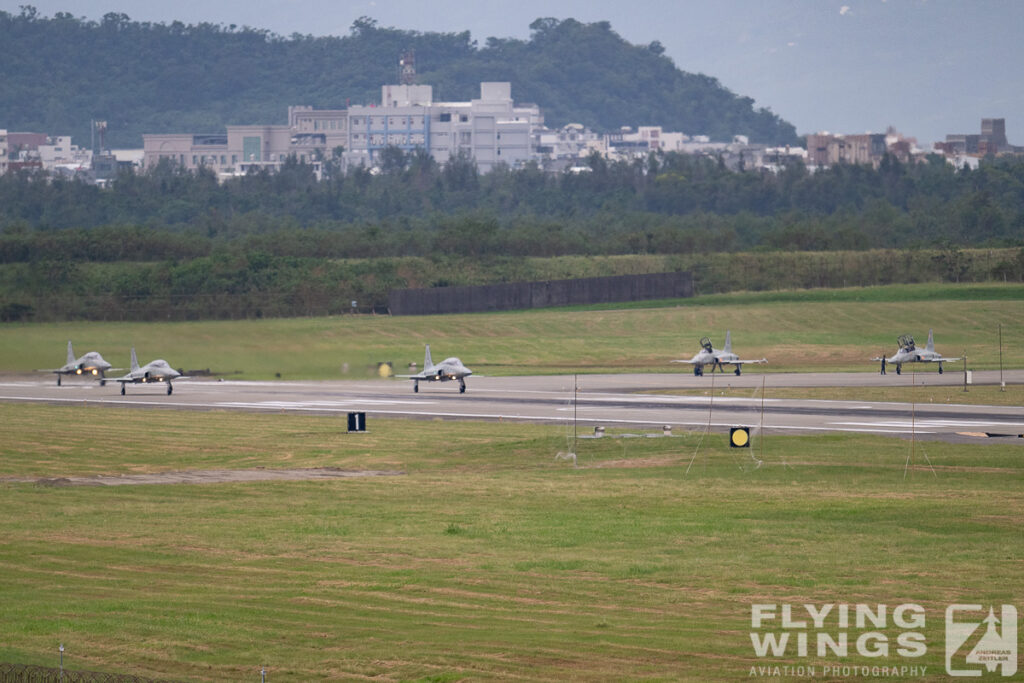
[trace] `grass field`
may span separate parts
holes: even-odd
[[[721,435],[579,441],[579,468],[552,458],[568,446],[564,427],[440,422],[373,421],[365,435],[347,435],[340,420],[316,417],[0,405],[0,477],[35,477],[175,471],[180,469],[319,467],[402,470],[404,476],[311,482],[85,487],[0,483],[4,520],[0,554],[0,660],[56,666],[58,642],[65,644],[65,667],[198,681],[257,680],[265,664],[270,682],[339,679],[423,680],[736,680],[767,661],[754,656],[749,635],[752,603],[918,603],[927,609],[927,655],[918,659],[869,659],[853,654],[841,663],[926,665],[925,679],[943,679],[943,610],[951,602],[1020,603],[1024,563],[1019,524],[1024,514],[1024,450],[1014,444],[955,445],[856,435],[770,437],[750,450],[726,449]],[[820,660],[789,657],[771,664],[820,664]]]
[[[681,371],[668,361],[694,355],[700,338],[709,335],[719,348],[731,329],[735,351],[747,358],[767,357],[770,365],[748,371],[875,371],[871,356],[894,353],[896,336],[910,332],[923,345],[929,328],[935,328],[936,348],[947,357],[967,353],[972,369],[993,369],[999,366],[998,325],[1002,326],[1004,368],[1024,367],[1024,285],[983,285],[925,285],[713,295],[668,302],[649,302],[611,307],[426,317],[355,316],[234,321],[155,323],[7,323],[0,326],[0,372],[20,372],[63,365],[67,340],[72,339],[77,353],[98,349],[114,365],[127,366],[129,347],[135,344],[142,362],[161,357],[179,369],[204,369],[240,377],[293,379],[363,377],[375,372],[378,362],[391,362],[399,373],[411,362],[422,363],[424,343],[430,343],[435,360],[455,354],[478,373],[491,375],[641,371],[660,372]]]

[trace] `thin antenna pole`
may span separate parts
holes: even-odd
[[[999,355],[1000,377],[1000,391],[1003,392],[1005,391],[1005,383],[1003,380],[1003,362],[1002,345],[1001,324],[1000,322],[998,326],[999,336]]]
[[[714,373],[712,369],[711,378],[711,385],[708,420],[705,429],[702,433],[685,473],[688,474],[705,437],[710,429],[712,416],[712,410],[714,394]],[[705,461],[705,468],[706,466],[706,459]]]
[[[968,392],[968,381],[967,366],[966,349],[964,349],[963,354],[964,381],[964,386],[963,390],[965,393]]]
[[[578,387],[576,374],[574,374],[573,386],[574,392],[573,404],[574,412],[574,420],[573,425],[574,429],[573,438],[573,452],[576,453],[577,449],[577,393]]]
[[[912,379],[911,403],[912,411],[912,430],[911,447],[905,466],[904,474],[903,478],[906,479],[908,467],[913,457],[915,448],[916,427],[916,407],[914,390],[916,387],[916,369],[911,373]]]
[[[764,412],[765,390],[765,384],[766,376],[762,374],[761,408],[760,414],[759,436],[760,446],[760,452],[762,463],[764,459]]]

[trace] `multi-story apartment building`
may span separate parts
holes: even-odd
[[[506,82],[483,82],[481,86],[481,97],[467,102],[433,102],[431,85],[387,85],[382,87],[381,105],[353,106],[348,109],[348,142],[344,156],[347,165],[374,165],[378,154],[389,146],[408,151],[420,148],[428,151],[437,162],[443,164],[453,157],[464,155],[473,158],[481,172],[488,172],[501,163],[515,168],[534,158],[533,133],[544,124],[537,105],[515,106],[511,96],[511,84]]]
[[[807,135],[807,144],[808,164],[815,166],[829,166],[842,163],[878,165],[887,151],[886,134],[876,134],[834,135],[827,132]]]

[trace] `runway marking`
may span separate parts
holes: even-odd
[[[1001,428],[1017,428],[1024,427],[1024,423],[1011,423],[981,420],[958,420],[927,419],[914,421],[913,426],[938,429],[944,427],[958,428],[969,427],[994,426]],[[844,421],[834,422],[830,424],[857,426],[877,426],[910,428],[913,424],[908,420],[890,420],[888,421],[866,422],[850,422]]]
[[[436,401],[399,400],[383,399],[354,399],[346,401],[255,401],[249,402],[243,401],[221,402],[216,405],[227,407],[284,409],[300,409],[349,408],[353,407],[399,405],[436,405]]]

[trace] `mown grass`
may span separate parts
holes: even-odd
[[[991,369],[999,366],[998,326],[1002,325],[1003,363],[1007,368],[1024,366],[1024,285],[904,285],[889,287],[712,296],[668,302],[674,307],[659,307],[647,301],[642,308],[568,309],[448,316],[405,317],[359,316],[209,322],[10,324],[0,325],[0,372],[20,372],[63,365],[67,339],[74,341],[76,353],[97,349],[114,365],[127,366],[129,346],[136,346],[142,363],[158,357],[183,370],[205,368],[239,377],[291,379],[365,377],[375,373],[378,362],[391,362],[399,373],[411,362],[423,363],[423,344],[430,343],[435,360],[455,354],[478,373],[492,375],[630,371],[663,372],[680,371],[668,361],[693,356],[703,335],[722,346],[726,329],[732,332],[734,350],[746,358],[768,357],[769,364],[748,371],[876,371],[870,357],[895,352],[895,337],[909,332],[923,344],[931,327],[935,330],[936,349],[950,357],[966,352],[972,369]]]
[[[725,449],[723,435],[580,440],[578,469],[552,457],[569,446],[565,428],[516,424],[372,421],[368,435],[345,435],[342,420],[312,417],[0,405],[2,475],[35,477],[208,468],[328,466],[406,471],[401,477],[309,482],[65,488],[0,482],[5,534],[0,545],[0,660],[52,664],[62,641],[66,666],[199,681],[255,679],[264,664],[272,681],[374,677],[382,680],[739,679],[758,663],[748,637],[753,602],[920,603],[928,610],[928,655],[911,663],[928,666],[928,679],[942,675],[942,612],[948,602],[1014,603],[1020,596],[1019,520],[1024,511],[1020,446],[917,443],[871,436],[771,437],[749,450]],[[877,664],[853,655],[845,663]]]

